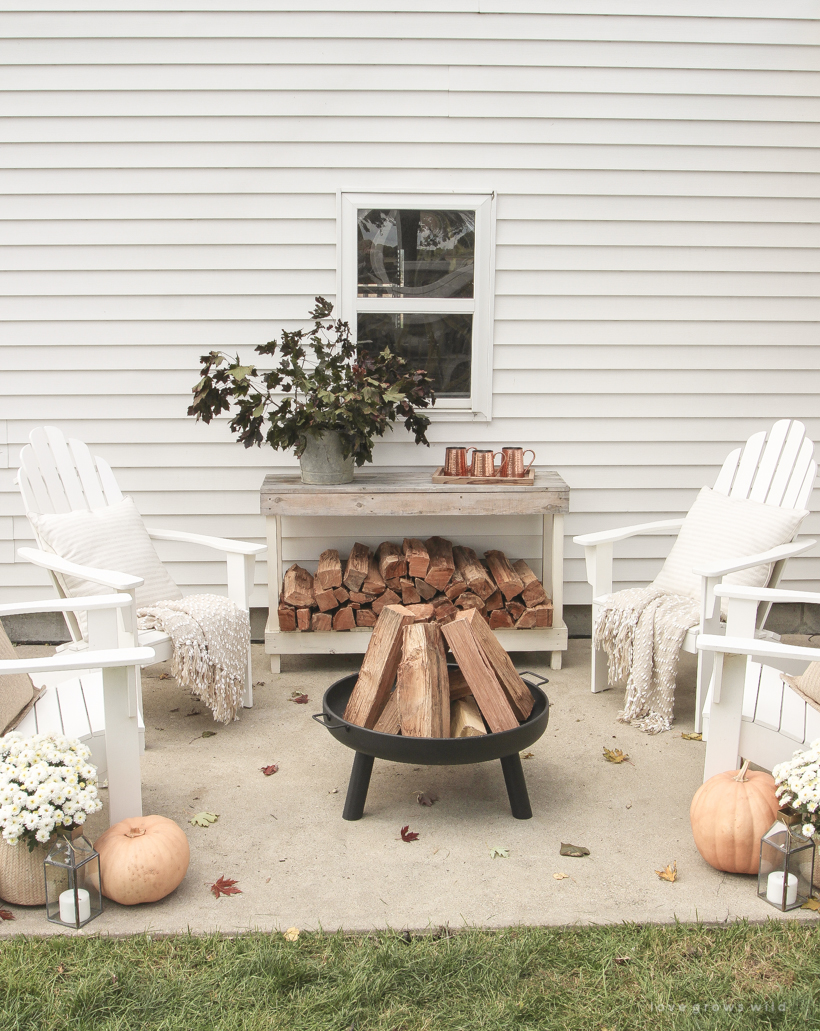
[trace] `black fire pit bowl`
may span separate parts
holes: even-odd
[[[352,674],[337,681],[326,690],[323,700],[323,713],[313,715],[339,742],[356,751],[343,814],[345,820],[357,820],[362,817],[373,765],[375,758],[415,765],[458,765],[500,760],[508,793],[512,814],[516,819],[530,819],[532,813],[519,753],[537,741],[546,730],[549,717],[549,702],[541,686],[548,683],[547,679],[531,672],[523,672],[522,676],[534,699],[532,712],[525,722],[511,730],[475,737],[457,738],[419,738],[375,732],[345,721],[343,715],[359,674]]]

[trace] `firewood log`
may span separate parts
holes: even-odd
[[[496,609],[490,613],[489,621],[489,625],[492,630],[503,629],[512,629],[514,626],[514,622],[510,613],[505,609]]]
[[[280,603],[278,607],[278,623],[280,631],[287,632],[297,631],[297,623],[296,610],[290,606],[284,603]]]
[[[386,587],[395,592],[400,593],[401,587],[401,576],[397,576],[389,578],[385,581]]]
[[[400,723],[396,692],[394,690],[389,696],[380,715],[373,729],[377,732],[392,734],[400,734]]]
[[[402,551],[396,544],[389,542],[382,542],[376,552],[376,558],[378,562],[380,574],[385,581],[391,578],[405,576],[407,571],[407,564]]]
[[[438,623],[443,623],[448,622],[454,619],[459,610],[450,602],[444,599],[443,603],[438,605],[434,606],[434,617]]]
[[[484,603],[485,611],[489,613],[495,610],[503,608],[504,604],[503,596],[500,590],[496,590],[493,594],[488,597]]]
[[[464,618],[458,618],[442,627],[442,631],[485,719],[493,732],[513,729],[519,725],[514,712],[502,687],[477,640],[471,623]]]
[[[443,590],[449,582],[455,569],[452,542],[440,537],[431,537],[425,543],[429,557],[429,567],[424,579],[438,590]]]
[[[362,585],[362,592],[375,596],[381,595],[385,591],[386,587],[385,581],[380,572],[375,556],[371,555],[369,559],[368,573]]]
[[[415,578],[414,583],[415,589],[423,600],[430,601],[434,598],[437,593],[437,589],[421,578]]]
[[[505,599],[509,600],[518,595],[524,588],[524,584],[511,565],[503,552],[496,550],[486,551],[484,556],[489,566],[494,579]]]
[[[402,578],[400,581],[402,604],[406,605],[417,604],[421,602],[421,596],[415,587],[412,580]]]
[[[451,601],[455,601],[456,598],[467,590],[467,584],[460,572],[454,571],[450,581],[444,589],[444,593]]]
[[[427,737],[448,737],[450,733],[450,712],[449,683],[444,644],[438,624],[415,623],[403,628],[402,660],[398,668],[396,692],[402,736]]]
[[[345,566],[343,581],[345,587],[350,591],[359,592],[368,574],[370,553],[369,548],[363,544],[355,543]]]
[[[471,690],[463,674],[460,669],[456,668],[448,670],[449,675],[450,701],[452,702],[458,699],[472,696]]]
[[[335,595],[334,591],[330,589],[326,590],[322,588],[318,578],[314,580],[314,595],[316,603],[321,612],[326,612],[338,607],[339,602]]]
[[[466,581],[468,589],[478,596],[483,600],[488,597],[496,590],[496,586],[479,560],[474,550],[464,546],[454,546],[453,555],[456,567]]]
[[[435,610],[431,603],[415,603],[406,606],[413,614],[417,622],[428,622],[435,618]]]
[[[316,576],[323,588],[329,590],[342,585],[342,569],[339,554],[336,549],[327,549],[321,553]]]
[[[327,632],[332,630],[332,618],[330,614],[323,612],[313,614],[311,622],[311,629],[315,632]]]
[[[392,589],[387,589],[384,593],[374,600],[371,607],[378,617],[385,607],[388,606],[401,605],[401,599]]]
[[[407,575],[413,578],[418,577],[423,579],[427,575],[430,559],[427,549],[422,541],[412,538],[405,538],[403,542],[403,552],[407,565]]]
[[[526,609],[514,625],[516,630],[530,629],[536,626],[536,621],[537,617],[534,609]]]
[[[349,598],[350,602],[360,604],[366,604],[372,601],[372,597],[360,592],[351,592]]]
[[[450,717],[450,735],[455,738],[481,736],[486,735],[486,728],[478,706],[474,699],[470,697],[461,699],[451,702]]]
[[[526,606],[525,606],[516,600],[512,600],[506,603],[507,610],[512,616],[513,620],[517,621],[525,611]]]
[[[393,684],[401,657],[403,627],[414,622],[414,615],[399,605],[387,605],[382,610],[374,628],[361,666],[359,675],[344,714],[344,719],[357,725],[372,729],[382,711]]]
[[[356,625],[359,627],[371,627],[375,626],[378,616],[369,608],[362,608],[356,611]]]
[[[540,605],[546,603],[548,599],[544,587],[524,560],[518,560],[511,565],[524,585],[521,594],[521,599],[529,609]]]
[[[349,604],[342,607],[334,614],[332,628],[335,631],[343,631],[352,629],[356,626],[355,611]]]
[[[300,631],[311,631],[311,612],[309,608],[299,608],[297,611],[297,626]]]
[[[349,601],[350,596],[348,591],[344,587],[340,586],[341,587],[334,588],[334,594],[340,604],[343,604]]]
[[[536,615],[536,621],[535,626],[541,628],[549,628],[553,626],[554,607],[550,601],[545,604],[533,606],[532,610]]]
[[[466,591],[457,597],[454,604],[461,609],[484,609],[484,603],[480,597],[470,591]]]
[[[474,637],[505,691],[515,713],[520,721],[528,717],[534,704],[531,692],[516,670],[511,658],[487,624],[476,618],[473,612],[467,611],[459,614],[456,621],[468,623],[471,627]]]
[[[313,591],[313,577],[308,571],[297,564],[293,564],[285,573],[283,583],[282,598],[286,603],[295,607],[316,607]]]

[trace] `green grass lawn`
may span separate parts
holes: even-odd
[[[367,935],[305,934],[292,943],[279,934],[251,934],[237,937],[103,938],[10,938],[0,943],[0,1029],[133,1029],[281,1029],[285,1031],[472,1031],[476,1029],[590,1029],[612,1031],[677,1028],[775,1028],[814,1029],[820,1027],[820,950],[817,924],[772,921],[764,925],[700,926],[621,926],[565,930],[516,928],[500,931],[465,930],[412,936],[393,931]]]

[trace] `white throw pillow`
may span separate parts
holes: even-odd
[[[760,553],[792,540],[808,511],[785,509],[748,500],[735,500],[704,486],[687,515],[676,541],[653,585],[672,594],[689,596],[700,602],[701,578],[692,569],[731,563],[733,560]],[[771,564],[765,564],[727,575],[722,582],[750,586],[766,586],[771,573]]]
[[[28,518],[50,550],[64,559],[99,569],[116,571],[144,578],[145,583],[136,592],[137,607],[144,607],[163,600],[179,600],[183,595],[163,566],[132,499],[126,498],[119,502],[101,509],[57,514],[28,514]],[[110,589],[77,577],[60,575],[59,579],[67,596],[76,597],[108,593]],[[85,613],[77,613],[81,628],[85,634]]]

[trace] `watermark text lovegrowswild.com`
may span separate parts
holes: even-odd
[[[654,1012],[664,1012],[671,1013],[676,1012],[706,1015],[710,1015],[721,1012],[732,1013],[785,1013],[787,1008],[785,1003],[766,1002],[756,1003],[719,1003],[715,1002],[687,1003],[650,1003],[650,1010]]]

